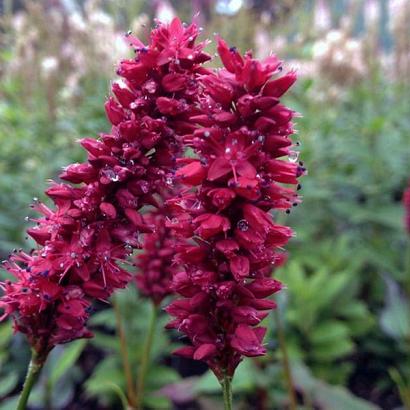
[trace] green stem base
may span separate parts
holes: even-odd
[[[222,388],[223,392],[224,410],[232,410],[233,397],[232,396],[232,378],[228,376],[225,375],[223,379],[220,381]]]
[[[138,374],[137,385],[137,391],[136,406],[137,410],[142,410],[145,384],[145,379],[150,359],[151,348],[153,342],[156,325],[158,314],[158,308],[153,302],[152,307],[152,313],[147,335],[144,346],[143,353],[141,358],[141,362]]]
[[[130,408],[135,408],[136,402],[136,394],[130,365],[126,335],[122,319],[121,314],[120,306],[116,299],[113,298],[112,303],[113,308],[115,313],[117,333],[119,341],[120,353],[122,361],[125,379],[126,379],[127,391],[127,397]]]
[[[36,351],[32,350],[31,360],[28,367],[26,376],[25,380],[19,399],[16,410],[26,410],[29,396],[33,386],[38,378],[38,377],[43,366],[46,358],[40,358]]]

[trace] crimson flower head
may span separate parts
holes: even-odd
[[[405,228],[408,234],[410,235],[410,182],[409,180],[409,184],[405,191],[404,190],[403,198],[404,214],[405,212],[404,218]]]
[[[91,307],[89,301],[84,298],[84,290],[79,286],[75,285],[63,286],[48,279],[49,273],[49,267],[41,260],[21,252],[12,257],[6,264],[7,270],[17,278],[17,282],[6,281],[1,286],[5,294],[2,300],[2,305],[5,310],[4,317],[18,311],[20,317],[14,321],[15,330],[27,334],[30,344],[42,352],[44,343],[53,344],[64,343],[76,338],[90,337],[91,333],[85,328],[85,322]],[[25,269],[20,266],[19,262],[25,265]],[[52,317],[53,324],[48,323]],[[51,306],[58,306],[55,310]],[[48,343],[43,339],[48,338]]]
[[[201,112],[189,117],[197,128],[183,140],[193,148],[198,158],[180,159],[176,177],[191,189],[179,197],[168,200],[168,205],[173,209],[174,217],[166,224],[179,235],[192,240],[178,248],[176,259],[184,268],[174,276],[173,288],[183,297],[171,303],[167,310],[175,319],[167,326],[185,333],[191,344],[179,350],[178,354],[206,362],[218,377],[233,376],[235,369],[244,356],[260,356],[267,352],[262,342],[266,329],[259,324],[275,306],[275,302],[267,298],[281,289],[281,283],[270,277],[273,267],[284,261],[282,248],[292,236],[292,230],[275,222],[269,211],[288,211],[300,201],[296,192],[300,186],[297,179],[307,171],[299,161],[290,136],[293,132],[292,119],[296,114],[279,102],[282,96],[296,80],[295,72],[282,73],[281,62],[273,55],[263,61],[255,60],[249,52],[243,56],[233,47],[229,48],[222,39],[218,39],[218,52],[225,68],[201,75],[201,83],[204,90],[200,104]]]
[[[173,261],[174,254],[177,243],[176,237],[172,234],[170,229],[165,227],[166,216],[159,211],[151,214],[149,218],[150,223],[155,227],[153,232],[145,235],[142,251],[137,257],[136,265],[139,270],[135,277],[137,286],[143,296],[151,299],[155,305],[160,305],[164,298],[173,293],[171,285],[173,276],[176,272],[176,267]]]
[[[152,32],[147,46],[130,34],[126,38],[134,48],[136,57],[121,62],[118,71],[121,80],[112,85],[112,96],[105,105],[107,116],[112,125],[110,133],[102,133],[98,139],[86,138],[79,141],[88,154],[87,162],[68,165],[59,176],[65,183],[52,183],[46,193],[55,205],[52,209],[37,201],[33,206],[42,216],[33,220],[37,224],[27,232],[37,243],[37,247],[28,254],[20,252],[5,263],[5,268],[17,280],[1,283],[3,294],[0,300],[0,306],[4,311],[2,318],[12,316],[16,330],[25,334],[38,353],[45,356],[56,344],[91,335],[86,326],[92,301],[96,299],[106,300],[115,290],[125,287],[132,277],[123,265],[133,249],[141,247],[139,238],[141,233],[153,232],[158,221],[146,220],[139,210],[146,205],[157,207],[163,194],[173,183],[173,171],[176,159],[182,153],[182,136],[194,130],[190,117],[197,114],[199,77],[208,72],[201,65],[210,58],[202,51],[206,43],[195,43],[199,30],[194,24],[185,27],[177,18],[169,24],[159,24]],[[160,229],[155,235],[163,235]]]

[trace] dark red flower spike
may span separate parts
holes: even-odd
[[[178,234],[193,241],[180,247],[176,260],[184,267],[174,276],[173,287],[183,298],[172,302],[167,310],[175,319],[167,326],[179,330],[187,336],[191,345],[177,351],[181,355],[205,361],[219,378],[232,377],[237,366],[244,356],[258,356],[267,353],[262,341],[266,329],[259,324],[276,304],[267,298],[281,289],[281,283],[269,277],[273,268],[286,259],[282,248],[292,236],[292,229],[275,223],[269,211],[276,210],[289,211],[299,200],[295,190],[299,177],[305,173],[305,168],[297,163],[297,154],[293,149],[290,137],[293,132],[292,119],[296,113],[280,103],[279,99],[296,80],[295,72],[281,75],[281,63],[274,55],[262,61],[254,60],[249,52],[243,56],[234,48],[229,48],[223,40],[218,39],[218,51],[225,68],[204,74],[201,78],[204,92],[201,98],[201,110],[190,118],[197,127],[183,139],[198,156],[179,168],[176,174],[180,182],[193,187],[180,197],[167,200],[175,215],[166,225]]]
[[[141,247],[140,234],[154,232],[158,222],[139,213],[142,206],[158,206],[160,196],[172,186],[175,161],[182,152],[182,136],[194,129],[190,118],[198,113],[199,76],[208,73],[201,65],[210,58],[202,51],[206,43],[194,43],[200,30],[193,24],[186,27],[176,18],[169,25],[159,24],[152,32],[147,46],[130,34],[127,39],[136,52],[135,58],[122,61],[117,72],[122,79],[112,85],[113,96],[105,104],[107,116],[112,125],[111,132],[96,139],[86,138],[80,141],[89,156],[85,163],[68,165],[59,177],[69,183],[53,183],[46,193],[54,203],[54,209],[36,201],[33,206],[42,216],[34,220],[37,225],[27,231],[39,246],[29,254],[17,253],[4,266],[17,280],[13,283],[9,281],[0,284],[3,291],[0,304],[4,311],[3,318],[12,316],[16,331],[23,332],[39,354],[45,356],[55,345],[91,335],[86,326],[92,301],[96,299],[106,300],[115,290],[125,287],[132,277],[123,265],[133,249]],[[163,234],[160,228],[156,235]]]

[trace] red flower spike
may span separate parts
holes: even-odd
[[[178,266],[173,260],[176,247],[183,243],[177,240],[170,230],[165,225],[165,215],[163,211],[159,210],[149,215],[148,220],[153,227],[153,232],[145,235],[143,246],[143,252],[138,255],[136,259],[136,266],[140,269],[135,278],[137,286],[143,296],[151,299],[158,306],[165,297],[173,293],[172,286],[172,278],[177,272]]]
[[[280,104],[279,99],[296,80],[294,71],[280,77],[280,62],[274,55],[263,61],[254,60],[249,52],[242,57],[235,48],[229,48],[222,39],[218,39],[218,51],[225,69],[204,74],[200,79],[204,91],[199,110],[189,119],[198,127],[183,138],[191,147],[198,158],[180,162],[176,175],[190,188],[177,198],[167,201],[173,213],[172,223],[167,224],[178,235],[195,242],[199,257],[193,258],[195,245],[188,242],[177,250],[175,259],[184,268],[174,275],[173,287],[183,298],[172,302],[167,311],[175,318],[167,327],[180,330],[189,338],[191,345],[180,350],[178,354],[205,361],[219,378],[226,374],[232,377],[237,366],[244,356],[258,356],[266,353],[262,340],[266,330],[258,325],[276,304],[266,298],[281,290],[281,283],[270,278],[273,267],[284,262],[286,255],[281,248],[293,236],[290,228],[276,224],[269,212],[273,210],[287,210],[300,201],[294,188],[281,186],[281,183],[298,185],[298,178],[305,173],[304,167],[295,163],[291,140],[293,111]]]
[[[116,290],[125,287],[133,276],[119,265],[126,260],[133,248],[140,248],[139,233],[149,232],[145,242],[146,251],[157,254],[155,261],[139,261],[147,266],[146,276],[137,279],[143,291],[157,302],[170,292],[169,282],[173,267],[169,262],[173,253],[167,239],[163,220],[141,217],[140,208],[147,205],[158,206],[160,197],[171,188],[176,158],[182,155],[182,141],[187,129],[194,130],[190,118],[200,112],[199,77],[209,72],[201,66],[210,57],[202,51],[206,43],[194,43],[199,31],[194,24],[185,27],[177,18],[169,24],[160,24],[152,32],[147,45],[130,35],[127,39],[137,53],[135,58],[121,62],[117,73],[123,78],[112,86],[113,95],[105,104],[106,114],[112,126],[110,133],[102,134],[99,139],[86,138],[80,141],[88,156],[88,160],[81,164],[72,164],[65,168],[59,177],[70,183],[53,183],[46,192],[55,205],[53,210],[37,202],[32,207],[43,216],[36,219],[37,225],[27,231],[39,244],[30,255],[19,253],[6,262],[5,267],[17,280],[13,283],[8,281],[0,284],[2,291],[0,306],[4,311],[2,318],[12,317],[16,331],[23,332],[38,353],[46,355],[55,345],[91,335],[85,326],[95,298],[105,300]],[[197,184],[207,174],[192,164],[185,181]],[[158,235],[165,244],[160,250],[155,247],[153,241]]]

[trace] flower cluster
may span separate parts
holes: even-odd
[[[185,136],[185,142],[193,148],[198,158],[180,159],[176,176],[185,184],[193,187],[177,198],[170,199],[168,203],[173,211],[173,218],[168,221],[167,226],[183,237],[192,239],[191,243],[182,244],[177,250],[176,261],[185,267],[174,276],[173,287],[183,297],[170,304],[166,311],[176,318],[167,326],[185,333],[192,345],[177,350],[178,354],[206,362],[218,378],[233,376],[235,369],[244,356],[259,356],[267,352],[262,343],[266,328],[258,326],[276,304],[267,298],[281,289],[281,283],[270,277],[273,267],[283,262],[284,256],[281,248],[292,236],[291,228],[274,223],[269,211],[274,209],[289,212],[299,201],[296,191],[300,186],[297,179],[306,172],[289,136],[293,134],[292,119],[295,113],[280,103],[279,99],[297,79],[293,71],[281,76],[281,63],[274,55],[258,62],[249,52],[243,56],[233,47],[229,48],[223,40],[218,39],[218,52],[225,68],[203,75],[201,81],[205,91],[201,100],[201,113],[190,117],[197,127],[192,134]]]
[[[198,76],[208,72],[200,66],[210,57],[202,51],[206,43],[194,44],[199,31],[195,25],[185,27],[177,18],[168,25],[159,25],[152,32],[148,46],[129,34],[126,38],[135,49],[136,57],[121,62],[117,73],[123,78],[112,86],[113,97],[106,102],[106,114],[112,125],[111,133],[101,135],[99,139],[84,138],[80,143],[88,153],[88,162],[67,166],[59,177],[69,183],[53,183],[46,193],[55,204],[54,210],[35,200],[33,207],[43,216],[34,220],[37,224],[27,232],[39,245],[29,254],[18,252],[4,266],[18,281],[1,283],[4,294],[0,301],[0,307],[4,309],[3,317],[12,316],[16,330],[24,333],[40,355],[47,355],[54,345],[90,335],[86,325],[92,299],[108,299],[114,290],[125,287],[132,276],[122,265],[132,250],[140,247],[139,233],[152,232],[153,228],[138,210],[146,205],[158,206],[159,197],[172,182],[174,163],[181,151],[181,136],[194,130],[190,118],[197,113]]]
[[[151,213],[147,219],[155,227],[153,232],[145,235],[142,252],[138,254],[136,266],[140,269],[135,277],[137,286],[142,295],[152,300],[155,305],[160,305],[164,298],[173,293],[171,285],[173,276],[176,272],[176,266],[173,261],[174,254],[178,241],[169,228],[165,227],[166,216],[159,211]]]
[[[297,178],[306,173],[291,140],[294,112],[280,103],[279,99],[297,79],[293,71],[281,76],[281,63],[274,55],[258,62],[249,52],[243,56],[218,38],[218,52],[225,68],[212,71],[202,67],[210,58],[203,50],[207,42],[195,43],[199,31],[195,25],[184,26],[177,18],[168,25],[159,24],[152,32],[147,46],[129,33],[127,39],[136,52],[136,57],[121,62],[118,71],[121,80],[112,85],[113,95],[104,106],[112,127],[111,132],[97,139],[85,138],[80,143],[88,153],[88,162],[67,166],[60,176],[64,183],[53,182],[46,193],[56,206],[52,209],[37,201],[32,205],[41,215],[28,233],[39,245],[29,253],[17,252],[4,265],[17,280],[0,283],[4,293],[0,300],[0,307],[4,309],[3,318],[12,316],[16,330],[25,334],[37,352],[45,357],[56,344],[91,335],[86,325],[93,299],[106,300],[116,289],[124,288],[132,276],[123,265],[134,248],[144,248],[136,263],[141,271],[135,278],[139,289],[157,305],[173,290],[183,297],[166,308],[175,319],[167,326],[184,332],[192,344],[179,350],[180,354],[207,362],[218,378],[231,377],[243,356],[259,356],[266,352],[262,342],[266,329],[258,326],[276,304],[267,298],[281,289],[281,283],[270,277],[273,268],[284,261],[283,247],[292,235],[291,228],[276,224],[269,212],[275,210],[289,211],[300,202],[296,190],[300,188]],[[189,145],[197,157],[183,157],[183,150]],[[143,215],[141,207],[154,207]],[[140,233],[146,234],[142,246],[140,240]]]

